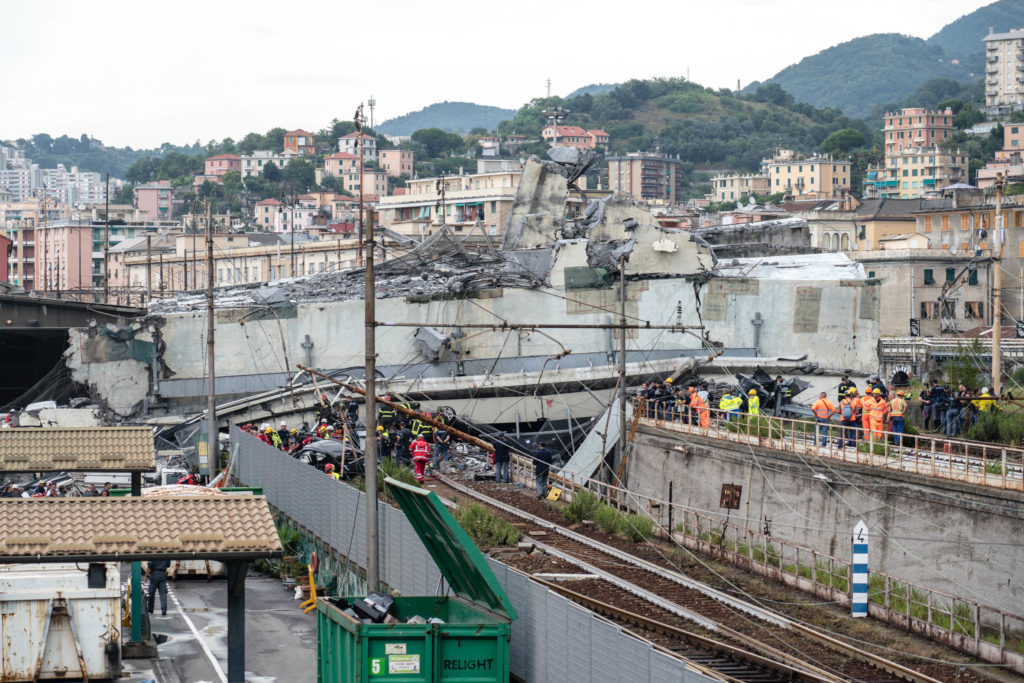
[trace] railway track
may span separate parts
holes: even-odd
[[[858,681],[876,683],[903,681],[926,683],[949,680],[968,681],[981,679],[954,664],[930,663],[916,670],[857,647],[756,604],[736,598],[678,572],[643,559],[515,507],[474,488],[442,476],[441,484],[489,507],[516,524],[536,547],[581,569],[581,580],[568,582],[538,579],[559,593],[621,625],[658,648],[715,672],[715,677],[731,681]]]

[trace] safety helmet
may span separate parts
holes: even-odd
[[[756,389],[752,389],[747,393],[750,395],[756,395],[757,393]]]
[[[670,384],[673,383],[673,379],[671,378],[667,378],[665,381],[666,384]]]
[[[882,392],[881,391],[879,388],[875,388],[872,393],[877,395],[881,395]]]
[[[269,426],[267,426],[265,430],[265,433],[270,433],[274,430]]]
[[[329,472],[333,471],[334,467],[332,463],[329,463],[325,464],[324,469],[325,472]]]
[[[384,427],[382,426],[377,426],[376,430],[380,432],[382,432],[384,431]]]
[[[857,395],[856,394],[857,392],[856,388],[851,388],[845,393],[849,396]]]
[[[898,392],[897,390],[897,395],[899,396],[903,396],[905,395],[903,390],[899,390]]]

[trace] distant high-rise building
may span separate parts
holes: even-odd
[[[1001,114],[1020,108],[1024,103],[1024,29],[1015,29],[1002,33],[996,33],[991,27],[985,39],[985,87],[987,112],[991,114]]]
[[[614,192],[618,192],[629,195],[637,199],[664,201],[674,205],[682,200],[682,165],[680,160],[651,153],[636,152],[621,156],[611,156],[607,158],[608,166],[609,189]]]

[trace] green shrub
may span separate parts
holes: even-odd
[[[379,473],[377,479],[377,488],[379,493],[384,492],[384,482],[385,478],[389,477],[410,485],[417,486],[421,486],[416,480],[414,471],[408,467],[398,465],[393,458],[384,458],[380,460]]]
[[[968,438],[981,441],[1001,443],[1016,446],[1024,446],[1024,412],[1012,412],[995,410],[981,412],[976,421],[967,434]]]
[[[606,533],[615,533],[619,530],[621,516],[617,510],[607,505],[601,504],[595,512],[594,519],[601,530]]]
[[[477,545],[486,548],[505,545],[515,545],[522,537],[521,531],[480,504],[471,503],[467,505],[460,505],[455,510],[454,516],[462,528],[467,532]]]
[[[621,516],[621,531],[626,538],[633,542],[640,542],[645,541],[652,536],[654,527],[653,520],[644,515],[636,514],[630,514],[625,516]]]
[[[596,512],[600,504],[600,500],[597,495],[589,491],[581,490],[573,493],[572,500],[562,511],[563,516],[571,523],[578,523],[588,519],[593,519]]]

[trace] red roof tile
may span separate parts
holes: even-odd
[[[257,203],[257,206],[262,205],[283,205],[283,203],[277,200],[272,198],[268,198]]]
[[[599,136],[610,137],[608,133],[602,130],[596,129],[591,130],[587,130],[587,134],[588,133],[594,136]]]
[[[358,138],[361,133],[355,132],[350,133],[346,135],[342,136],[342,139],[349,138]],[[364,139],[374,139],[374,137],[365,133],[361,134]]]
[[[223,154],[214,156],[207,158],[207,161],[212,160],[222,159],[233,160],[240,160],[240,157],[232,154]]]
[[[296,135],[297,136],[305,136],[312,137],[313,134],[301,129],[296,129],[296,130],[285,133],[286,136]]]
[[[327,157],[327,159],[349,159],[358,160],[359,156],[342,152],[338,152]]]

